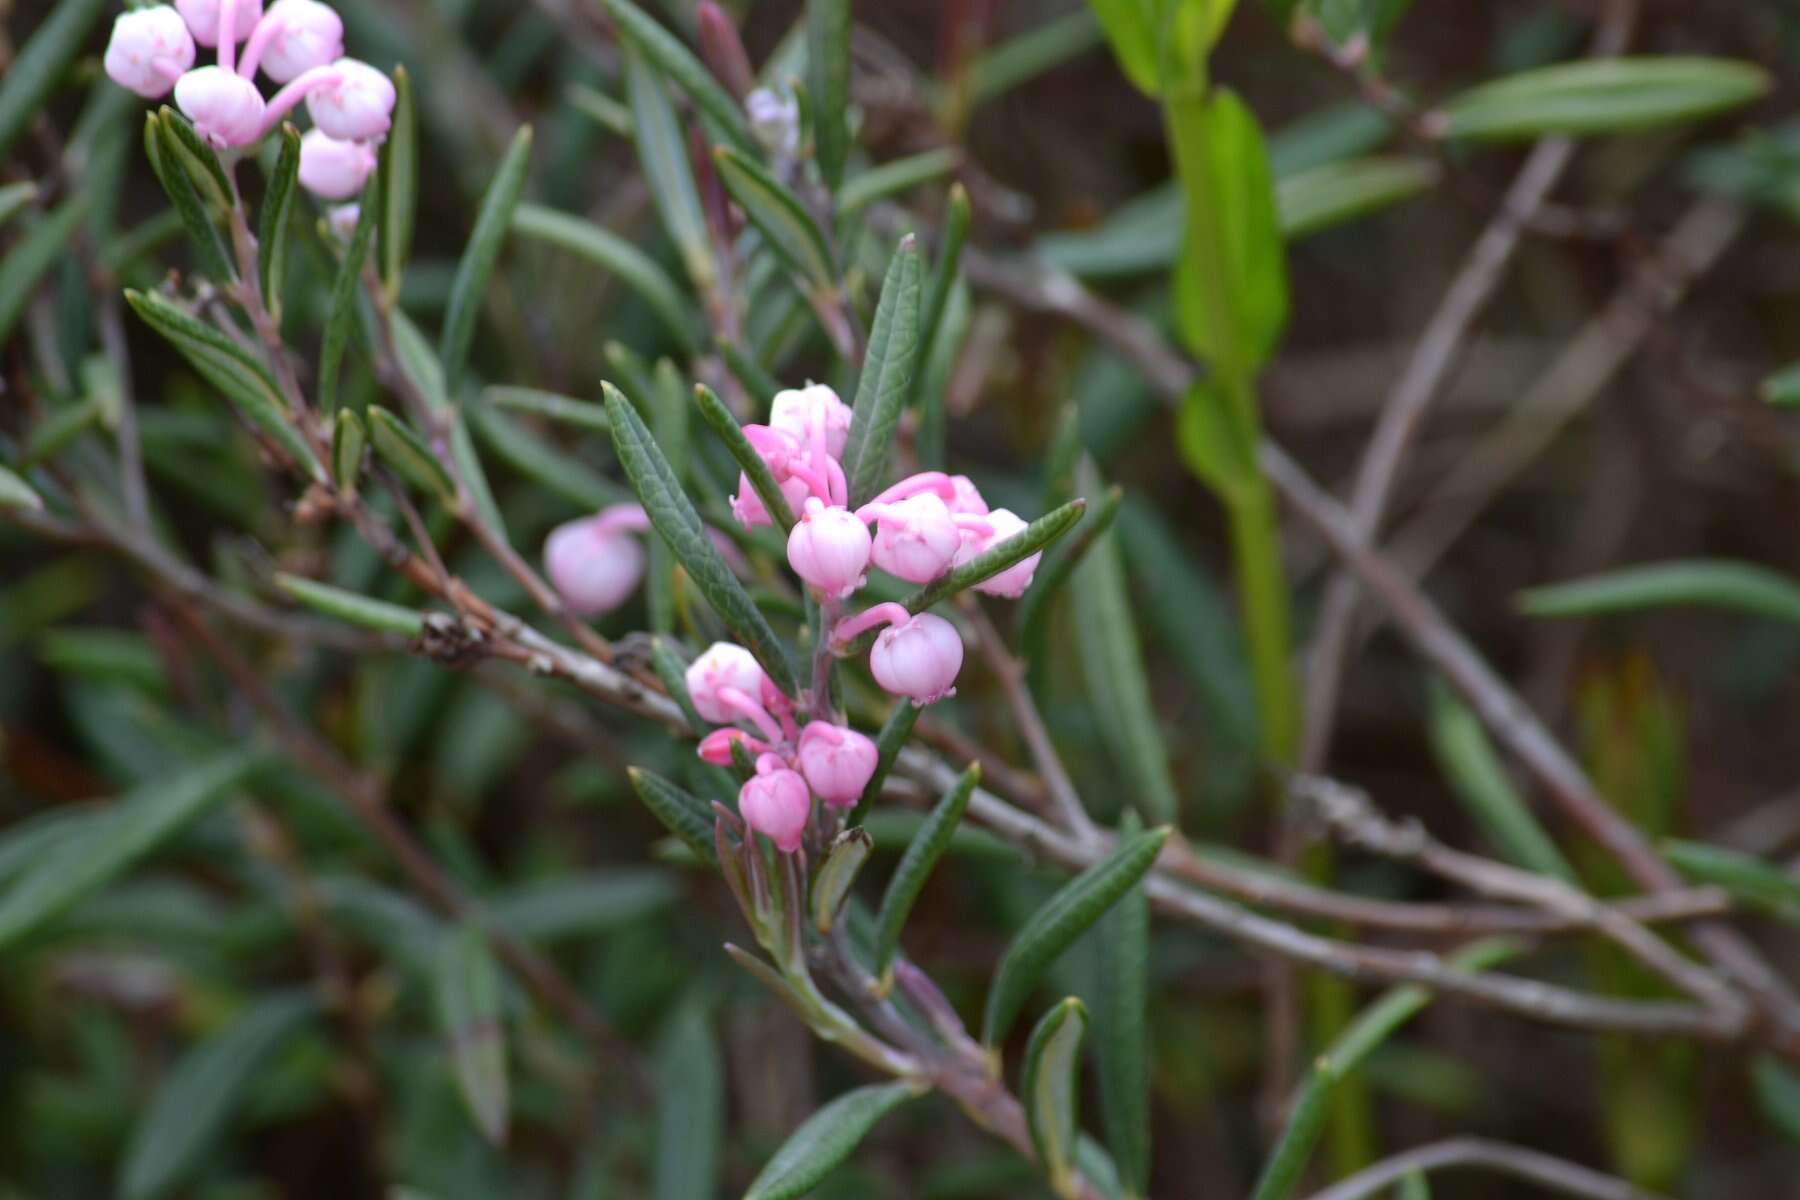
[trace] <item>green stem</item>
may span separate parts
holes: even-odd
[[[1280,534],[1271,493],[1265,479],[1258,473],[1226,498],[1240,601],[1250,653],[1258,711],[1261,748],[1268,763],[1290,765],[1298,742],[1298,703],[1291,671],[1291,638],[1288,589],[1281,561]]]

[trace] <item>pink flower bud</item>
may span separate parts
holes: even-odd
[[[863,512],[877,517],[878,527],[872,543],[871,558],[877,566],[906,581],[921,584],[936,579],[949,568],[961,543],[961,535],[952,515],[942,499],[933,492],[921,492],[891,504],[867,506]]]
[[[333,236],[340,241],[347,243],[353,238],[355,228],[359,221],[361,213],[360,205],[355,203],[335,205],[329,209],[326,215],[328,226]]]
[[[121,14],[116,18],[103,60],[105,72],[114,82],[147,99],[156,99],[166,95],[185,71],[192,66],[196,52],[193,37],[178,12],[166,4]]]
[[[396,97],[394,85],[386,75],[366,63],[350,58],[340,58],[329,66],[330,77],[307,93],[306,100],[315,125],[330,136],[344,140],[379,140],[388,132]]]
[[[745,474],[741,473],[737,491],[729,500],[732,514],[747,528],[774,523],[764,504]],[[810,492],[810,487],[801,479],[794,477],[778,483],[779,489],[788,502],[791,510],[799,511]]]
[[[767,88],[756,88],[746,97],[745,106],[752,130],[758,142],[773,155],[784,158],[793,158],[799,150],[800,118],[798,101],[790,94],[784,97]]]
[[[175,7],[185,22],[195,42],[204,47],[217,46],[223,4],[224,0],[175,0]],[[249,37],[262,15],[262,0],[237,0],[233,23],[234,27],[234,40],[240,42]]]
[[[771,753],[758,759],[758,774],[744,783],[739,793],[739,810],[750,829],[768,836],[782,852],[793,852],[800,847],[811,809],[811,798],[805,781],[798,773],[781,765],[781,760]]]
[[[965,475],[957,475],[949,477],[949,481],[954,494],[945,501],[953,514],[985,515],[989,512],[989,507],[972,481]]]
[[[240,74],[253,77],[259,65],[266,76],[279,83],[290,82],[308,70],[332,63],[343,55],[343,27],[341,19],[332,8],[315,0],[277,0],[251,35],[239,67]]]
[[[552,531],[544,546],[544,564],[550,580],[571,613],[583,617],[594,617],[616,609],[626,601],[639,585],[645,570],[646,552],[635,537],[610,525],[602,514],[565,523]]]
[[[873,776],[879,755],[875,742],[861,733],[823,721],[812,721],[802,731],[797,748],[798,767],[815,794],[828,804],[841,809],[854,806]]]
[[[197,132],[216,148],[245,147],[261,137],[265,107],[262,95],[251,81],[219,66],[205,66],[188,71],[175,84],[174,95],[178,107],[192,122]]]
[[[861,586],[871,553],[871,536],[862,521],[843,507],[826,507],[816,497],[806,500],[805,510],[789,533],[787,550],[789,564],[804,581],[831,596],[845,597]]]
[[[302,138],[298,181],[308,190],[326,200],[344,200],[359,193],[377,165],[377,155],[367,144],[336,139],[316,129],[308,131]]]
[[[740,729],[733,727],[714,729],[701,739],[697,749],[698,757],[712,765],[727,767],[733,765],[732,744],[740,741],[753,757],[769,752],[771,747]]]
[[[908,697],[920,704],[928,704],[953,693],[964,652],[960,637],[951,622],[924,612],[903,622],[891,625],[878,636],[870,654],[870,669],[878,684],[889,693]]]
[[[963,526],[962,543],[953,565],[960,566],[1015,536],[1027,527],[1027,523],[1009,510],[1001,508],[991,511],[974,526]],[[1031,582],[1042,555],[1041,551],[973,586],[975,590],[995,596],[1015,599],[1022,595]]]
[[[694,707],[706,720],[719,724],[733,724],[744,714],[720,693],[728,689],[752,699],[760,696],[765,677],[762,668],[750,651],[738,645],[716,642],[687,668],[685,680]]]
[[[794,438],[803,448],[811,445],[813,427],[817,424],[823,427],[826,453],[834,457],[842,456],[852,420],[852,411],[828,385],[810,384],[802,389],[790,389],[779,392],[772,400],[769,426]]]

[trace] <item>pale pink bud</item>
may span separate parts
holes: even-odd
[[[783,766],[776,756],[769,754],[758,759],[756,775],[744,783],[739,792],[739,810],[749,828],[770,838],[781,852],[793,852],[800,847],[811,809],[811,797],[805,780],[796,772]]]
[[[262,95],[251,81],[219,66],[205,66],[188,71],[175,84],[174,95],[178,107],[192,122],[197,132],[216,148],[243,147],[255,142],[261,135],[265,107]]]
[[[811,447],[814,424],[823,427],[825,451],[833,457],[842,456],[852,421],[852,411],[828,385],[810,384],[802,389],[789,389],[777,393],[772,402],[769,425],[795,439],[802,447]]]
[[[567,522],[551,532],[544,546],[544,564],[550,580],[570,612],[581,617],[597,616],[616,609],[628,599],[640,583],[645,570],[646,552],[636,538],[606,522],[604,514]]]
[[[953,693],[955,680],[960,670],[964,651],[960,636],[950,622],[928,612],[889,626],[878,636],[870,652],[870,669],[878,684],[889,693],[908,697],[920,704],[928,704]]]
[[[745,474],[740,473],[738,491],[729,499],[732,514],[747,528],[775,523],[764,504]],[[779,489],[788,502],[790,509],[798,511],[811,492],[805,481],[796,477],[778,483]]]
[[[687,668],[685,682],[695,708],[704,719],[717,724],[732,724],[743,717],[743,712],[721,693],[728,690],[753,699],[761,695],[765,676],[762,668],[750,651],[738,645],[716,642]]]
[[[861,586],[871,553],[871,537],[864,523],[843,507],[826,507],[816,497],[806,501],[805,510],[789,533],[787,555],[791,567],[804,581],[831,596],[847,596]]]
[[[367,144],[333,138],[316,128],[303,135],[298,179],[301,184],[312,193],[328,200],[343,200],[359,193],[377,165],[377,155]]]
[[[989,507],[972,481],[965,475],[957,475],[949,477],[949,482],[953,490],[953,495],[945,499],[952,514],[986,515],[989,511]]]
[[[961,535],[952,515],[942,499],[933,492],[922,492],[891,504],[869,506],[879,523],[872,543],[871,558],[878,567],[906,581],[921,584],[936,579],[949,568],[961,543]]]
[[[185,71],[192,66],[196,52],[193,37],[178,12],[166,4],[121,14],[116,18],[103,60],[105,72],[116,83],[147,99],[156,99],[166,95]]]
[[[879,755],[875,742],[861,733],[823,721],[812,721],[802,731],[797,748],[798,767],[813,791],[826,803],[840,809],[854,806],[873,776]]]
[[[213,47],[219,43],[218,37],[224,0],[175,0],[175,7],[185,22],[193,38],[200,46]],[[262,0],[237,0],[233,23],[233,40],[240,42],[249,37],[262,15]]]
[[[326,215],[328,226],[334,237],[343,242],[349,242],[353,237],[355,228],[359,221],[361,213],[360,205],[355,203],[335,205],[329,209]]]
[[[975,526],[963,526],[962,543],[953,564],[959,567],[990,549],[1010,539],[1028,527],[1027,523],[1009,510],[1000,508],[987,513]],[[993,596],[1017,599],[1024,592],[1031,582],[1042,555],[1041,551],[1029,556],[1018,563],[974,585],[974,589]]]
[[[793,158],[799,150],[800,118],[798,101],[790,94],[784,97],[767,88],[758,88],[750,92],[745,101],[746,112],[755,137],[770,153],[783,158]]]
[[[308,93],[306,100],[315,125],[330,136],[345,140],[378,140],[388,133],[396,97],[394,85],[386,75],[366,63],[350,58],[340,58],[329,67],[331,77]]]
[[[728,767],[733,765],[732,744],[740,741],[753,757],[770,751],[771,747],[742,730],[734,727],[724,727],[712,731],[700,740],[697,750],[698,757],[712,765]]]
[[[279,83],[290,82],[308,70],[332,63],[343,55],[343,27],[341,19],[332,8],[315,0],[277,0],[253,32],[239,67],[240,73],[251,77],[259,66],[268,77]]]

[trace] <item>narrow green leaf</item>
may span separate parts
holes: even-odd
[[[1088,552],[1111,528],[1122,504],[1123,490],[1116,484],[1107,490],[1096,508],[1081,521],[1072,538],[1048,554],[1035,573],[1032,583],[1019,601],[1015,614],[1018,642],[1028,659],[1035,659],[1043,644],[1044,628],[1053,601]]]
[[[623,137],[631,137],[633,130],[633,120],[629,107],[592,87],[578,83],[570,86],[566,93],[567,100],[571,107],[594,121],[606,130]]]
[[[333,474],[339,490],[352,497],[358,493],[360,475],[367,443],[367,428],[358,413],[353,408],[344,408],[336,414],[333,427]]]
[[[938,861],[948,848],[980,779],[979,764],[971,764],[935,806],[908,847],[887,886],[877,916],[873,964],[878,976],[887,974],[898,950],[900,936],[914,904]]]
[[[0,227],[35,203],[40,189],[35,182],[27,180],[0,186]]]
[[[678,1007],[659,1039],[654,1067],[658,1085],[657,1128],[653,1168],[654,1200],[683,1200],[720,1194],[720,1160],[725,1131],[724,1072],[718,1043],[705,1010],[692,998]]]
[[[506,527],[480,459],[476,452],[460,404],[452,402],[440,361],[421,331],[401,310],[393,309],[389,314],[396,355],[401,369],[409,378],[425,404],[448,428],[449,452],[464,485],[468,490],[477,516],[499,535],[505,536]]]
[[[42,499],[30,485],[18,474],[6,467],[0,465],[0,509],[14,508],[41,511],[44,507]]]
[[[820,934],[830,934],[857,877],[873,850],[873,841],[866,831],[857,826],[842,831],[834,841],[812,882],[810,900],[813,925]]]
[[[528,125],[519,128],[484,194],[479,214],[461,259],[449,294],[440,346],[440,352],[447,393],[454,398],[468,354],[480,308],[529,171],[532,140],[532,128]]]
[[[335,277],[323,332],[318,371],[317,395],[320,412],[329,413],[336,409],[341,365],[357,312],[363,266],[373,241],[381,210],[378,181],[365,188],[357,220]]]
[[[213,327],[196,318],[160,294],[127,289],[125,297],[132,309],[152,328],[173,345],[201,376],[219,390],[249,422],[261,429],[318,482],[327,482],[328,476],[309,445],[290,420],[284,395],[266,366]]]
[[[1075,526],[1086,510],[1086,500],[1078,498],[1031,522],[1022,530],[917,591],[904,602],[909,611],[916,614],[1004,571],[1034,554],[1039,553]]]
[[[714,863],[718,861],[714,838],[715,815],[709,805],[659,775],[640,768],[629,768],[628,774],[634,789],[642,801],[665,826],[706,862]]]
[[[1533,139],[1547,134],[1582,135],[1619,133],[1699,118],[1748,103],[1768,91],[1769,79],[1764,71],[1750,63],[1707,57],[1664,56],[1585,60],[1526,71],[1477,86],[1452,98],[1442,109],[1445,136],[1483,140]]]
[[[281,295],[289,244],[289,226],[299,167],[301,142],[300,134],[291,123],[283,122],[277,135],[280,147],[260,211],[258,249],[261,290],[265,307],[279,324],[282,309]]]
[[[750,482],[757,495],[782,532],[786,534],[794,525],[796,518],[763,458],[758,454],[742,432],[741,426],[719,398],[702,383],[695,387],[695,398],[704,419],[719,437]]]
[[[703,293],[710,287],[714,275],[709,236],[682,128],[660,78],[637,48],[627,41],[623,48],[627,96],[632,112],[636,147],[661,221],[680,252],[693,285]]]
[[[701,61],[678,39],[629,0],[606,0],[606,7],[622,31],[646,58],[674,82],[710,121],[714,128],[722,133],[738,148],[753,155],[760,152],[740,107]]]
[[[603,407],[594,403],[535,388],[514,386],[491,386],[484,388],[481,399],[484,406],[491,406],[529,413],[591,432],[606,433],[609,427]]]
[[[446,1045],[459,1092],[477,1128],[494,1145],[505,1144],[510,1107],[506,1042],[502,1016],[502,976],[483,931],[474,925],[465,925],[442,936],[433,969],[433,990],[438,1030]]]
[[[1510,861],[1535,872],[1573,884],[1577,881],[1574,871],[1517,790],[1478,717],[1458,702],[1443,685],[1434,682],[1431,692],[1429,730],[1434,753],[1463,806],[1482,829],[1486,838]]]
[[[1316,1061],[1284,1128],[1259,1177],[1250,1200],[1287,1200],[1300,1185],[1306,1165],[1323,1129],[1329,1110],[1329,1101],[1337,1076],[1329,1059],[1322,1057]]]
[[[1759,1106],[1764,1116],[1792,1142],[1800,1145],[1800,1075],[1771,1054],[1761,1054],[1753,1063],[1751,1077]]]
[[[499,412],[482,405],[471,413],[474,430],[500,460],[557,495],[583,508],[596,509],[627,499],[628,493],[577,457],[562,453]]]
[[[274,578],[275,585],[301,603],[327,616],[373,630],[410,637],[417,637],[423,628],[423,615],[419,610],[408,608],[290,574],[277,573]]]
[[[1080,1048],[1089,1020],[1080,999],[1069,997],[1051,1008],[1033,1029],[1026,1047],[1021,1093],[1031,1139],[1042,1168],[1057,1195],[1065,1195],[1076,1170],[1075,1158],[1079,1131],[1079,1103],[1078,1075]]]
[[[1792,923],[1800,923],[1800,880],[1781,868],[1744,853],[1713,845],[1693,841],[1669,840],[1662,844],[1664,855],[1680,870],[1691,878],[1723,887],[1739,900]]]
[[[853,214],[875,203],[947,175],[954,171],[960,160],[960,154],[954,148],[938,148],[887,162],[863,172],[845,182],[838,196],[838,210],[840,217]]]
[[[390,129],[382,150],[380,165],[381,222],[377,241],[380,256],[381,274],[390,299],[397,297],[409,259],[417,208],[419,162],[417,105],[409,73],[403,65],[396,65],[391,76],[397,94]]]
[[[848,820],[848,824],[860,824],[868,817],[897,758],[910,736],[922,709],[920,705],[909,699],[902,699],[892,709],[877,737],[878,758],[876,769]]]
[[[671,360],[659,359],[654,372],[652,398],[648,413],[653,442],[662,453],[679,487],[688,476],[690,419],[686,382]],[[667,540],[650,539],[645,593],[651,631],[658,634],[672,634],[676,624],[677,561]]]
[[[119,1193],[125,1200],[156,1200],[194,1177],[243,1105],[266,1062],[320,1013],[317,1000],[308,993],[286,991],[271,993],[221,1031],[183,1054],[159,1086],[132,1131],[120,1174]]]
[[[916,1094],[914,1085],[904,1082],[865,1086],[841,1095],[815,1112],[792,1135],[763,1168],[744,1195],[744,1200],[793,1200],[806,1194],[852,1153],[857,1145],[883,1117]]]
[[[1398,1186],[1395,1200],[1431,1200],[1431,1192],[1426,1173],[1419,1171],[1412,1171],[1402,1178]]]
[[[852,0],[806,0],[806,33],[807,91],[812,117],[816,158],[827,187],[835,192],[841,183],[850,148],[849,117],[851,102],[851,44]]]
[[[456,483],[422,436],[401,418],[385,408],[370,404],[367,415],[370,440],[378,456],[404,479],[422,491],[435,496],[448,507],[455,507],[457,499]]]
[[[1678,560],[1629,568],[1581,580],[1528,590],[1520,598],[1520,607],[1527,615],[1552,618],[1579,617],[1683,605],[1690,605],[1737,610],[1792,623],[1800,623],[1800,581],[1761,566],[1725,560]]]
[[[1167,32],[1156,17],[1167,8],[1140,0],[1089,0],[1089,5],[1111,45],[1114,55],[1130,82],[1147,95],[1155,97],[1162,91],[1161,66]]]
[[[672,904],[682,892],[676,877],[666,870],[644,867],[618,867],[540,879],[483,897],[485,914],[499,927],[524,941],[547,942],[586,937],[631,925]]]
[[[1347,1077],[1396,1032],[1421,1011],[1436,994],[1422,985],[1406,984],[1390,988],[1366,1006],[1340,1032],[1327,1052],[1337,1079]],[[1518,955],[1524,948],[1521,943],[1503,938],[1490,938],[1470,944],[1450,957],[1449,964],[1455,970],[1467,973],[1480,973]]]
[[[166,778],[159,778],[132,791],[111,806],[90,816],[36,860],[25,865],[0,897],[0,950],[9,947],[121,875],[183,830],[224,798],[266,760],[266,751],[254,746],[217,754]]]
[[[1767,377],[1760,386],[1759,393],[1765,403],[1775,407],[1788,408],[1800,407],[1800,363],[1790,364]]]
[[[1092,11],[1077,9],[1010,38],[983,52],[968,65],[968,104],[973,107],[997,98],[1080,56],[1104,41],[1104,32]]]
[[[707,535],[706,530],[641,418],[621,393],[609,384],[603,384],[611,431],[618,456],[652,524],[718,615],[756,657],[777,687],[792,696],[798,689],[786,650]]]
[[[984,1013],[982,1040],[991,1047],[998,1044],[1051,963],[1149,871],[1171,831],[1166,825],[1122,840],[1112,854],[1083,871],[1051,897],[1027,922],[1010,944],[995,973]]]
[[[656,636],[651,639],[651,652],[653,668],[671,697],[681,709],[690,730],[696,733],[705,728],[706,724],[695,709],[685,683],[686,664],[677,653],[668,637]]]
[[[1150,914],[1146,890],[1141,881],[1133,885],[1096,925],[1096,975],[1090,999],[1094,1007],[1095,1040],[1094,1049],[1099,1086],[1100,1108],[1108,1145],[1122,1181],[1126,1197],[1147,1196],[1150,1164],[1150,1067],[1147,1015],[1150,961]],[[1134,836],[1142,826],[1135,811],[1127,808],[1119,829],[1122,837]]]
[[[0,159],[4,159],[11,146],[48,101],[50,94],[81,50],[90,28],[109,6],[106,0],[60,0],[43,12],[42,19],[8,65],[0,82]]]
[[[783,389],[781,383],[758,362],[752,353],[734,343],[724,342],[719,345],[719,349],[731,373],[759,404],[766,407],[777,393]]]
[[[236,275],[233,257],[197,186],[197,178],[207,178],[202,165],[183,153],[177,130],[185,128],[184,118],[165,107],[161,112],[147,115],[146,143],[157,174],[199,255],[199,267],[202,274],[220,281],[231,281]]]
[[[693,315],[696,304],[682,293],[675,282],[659,264],[627,240],[584,219],[538,205],[522,204],[515,213],[513,227],[517,234],[564,249],[615,275],[644,301],[684,349],[691,352],[698,347],[701,337]]]
[[[76,193],[63,201],[51,215],[26,232],[19,242],[0,260],[0,344],[6,343],[12,330],[31,298],[39,281],[62,259],[65,247],[85,218],[89,206],[85,195]]]
[[[920,263],[911,234],[903,238],[888,266],[874,320],[853,407],[853,418],[842,459],[853,507],[864,503],[878,492],[886,470],[890,444],[918,362]]]
[[[1329,163],[1280,180],[1276,192],[1281,234],[1291,241],[1394,205],[1427,191],[1439,180],[1441,170],[1435,161],[1419,157],[1375,156]]]
[[[967,192],[960,182],[950,188],[938,259],[934,265],[921,316],[921,343],[917,361],[921,364],[928,362],[937,343],[950,295],[959,275],[961,254],[967,238],[972,212]],[[911,391],[916,396],[926,372],[915,367]]]
[[[231,203],[232,189],[225,167],[211,144],[201,137],[185,115],[164,104],[159,110],[165,146],[171,149],[192,178],[205,203],[212,208],[222,210]]]
[[[755,159],[730,147],[717,147],[714,155],[720,179],[771,248],[791,270],[804,278],[812,288],[825,293],[834,287],[835,277],[831,253],[824,235],[802,202]]]

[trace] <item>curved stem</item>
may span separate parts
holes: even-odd
[[[239,60],[237,70],[243,77],[253,79],[260,64],[261,58],[268,44],[285,30],[287,22],[280,14],[271,12],[263,17],[254,28]]]
[[[302,98],[321,87],[328,86],[341,80],[341,73],[333,66],[325,65],[308,69],[280,89],[267,105],[261,134],[266,135]]]
[[[883,623],[894,625],[910,620],[913,615],[902,605],[895,602],[885,602],[873,606],[854,616],[847,618],[832,629],[829,640],[834,647],[846,644],[865,632]]]
[[[719,689],[718,696],[728,707],[753,722],[771,744],[779,744],[784,740],[780,726],[762,705],[738,689],[728,687]]]
[[[236,53],[236,43],[235,30],[238,4],[238,0],[221,0],[216,31],[218,64],[227,72],[235,71]]]

